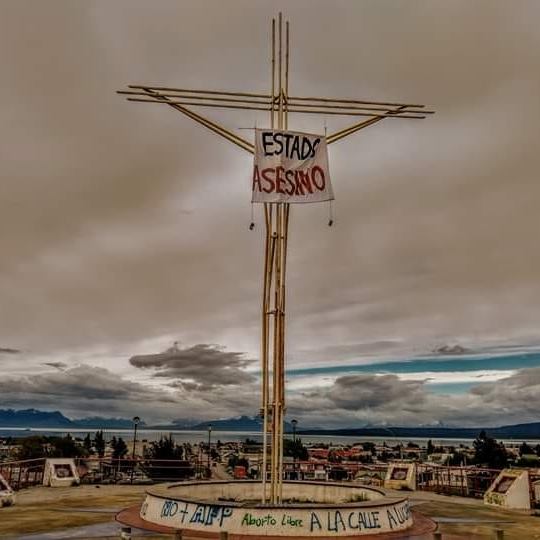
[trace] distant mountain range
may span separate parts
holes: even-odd
[[[133,427],[133,423],[130,419],[93,417],[75,420],[71,420],[58,411],[51,412],[32,409],[21,410],[5,409],[0,409],[0,427],[6,428],[10,427],[25,428],[87,428],[91,429],[110,428],[116,428],[121,429]]]
[[[192,430],[207,429],[209,424],[211,424],[213,429],[217,431],[261,431],[263,426],[262,418],[258,416],[240,416],[232,418],[215,420],[209,422],[197,424],[188,428]],[[285,422],[285,431],[292,431],[292,426],[287,422]]]
[[[21,428],[52,428],[79,429],[83,428],[94,429],[131,429],[133,425],[132,419],[93,417],[71,420],[58,411],[51,412],[34,409],[19,410],[7,409],[0,409],[0,428],[14,427]],[[253,416],[239,416],[231,418],[211,420],[207,422],[192,421],[179,419],[164,425],[147,426],[143,421],[140,426],[146,428],[151,428],[163,430],[207,430],[210,424],[215,431],[262,431],[262,418]],[[291,425],[285,422],[285,429],[292,431]]]
[[[89,417],[87,418],[73,420],[72,422],[76,427],[81,428],[97,429],[104,428],[108,428],[129,429],[133,428],[133,421],[129,419],[117,418]],[[141,421],[139,425],[141,427],[146,427],[145,421]]]
[[[298,430],[298,435],[315,435],[365,437],[427,438],[442,439],[446,438],[467,439],[475,438],[483,428],[490,436],[500,439],[540,439],[540,422],[486,428],[479,427],[471,428],[431,427],[373,427],[334,429],[312,429]],[[78,429],[131,429],[133,424],[131,419],[93,417],[71,420],[58,411],[49,412],[32,409],[20,410],[0,409],[0,428],[34,428]],[[189,430],[206,431],[211,424],[213,431],[259,432],[262,428],[262,419],[257,416],[240,416],[231,418],[211,420],[206,422],[198,422],[182,420],[176,420],[169,424],[152,426],[141,422],[141,427],[148,429],[169,430]],[[290,434],[293,427],[287,422],[284,430]]]
[[[6,409],[0,409],[0,427],[19,427],[23,428],[30,427],[52,427],[56,428],[69,427],[73,425],[72,421],[67,418],[58,411],[50,412],[33,409],[20,410]]]
[[[306,430],[298,431],[299,434],[340,436],[373,437],[382,438],[386,437],[407,438],[444,438],[467,439],[475,438],[481,430],[485,430],[488,435],[495,438],[504,439],[540,439],[540,422],[484,428],[480,427],[468,428],[433,427],[393,427],[389,428],[379,427],[371,427],[367,428]]]
[[[184,421],[174,421],[170,424],[166,425],[152,426],[158,429],[193,430],[197,431],[202,430],[206,431],[211,424],[212,430],[219,431],[234,431],[257,432],[262,430],[262,419],[258,416],[244,416],[222,419],[212,420],[205,422],[200,422],[188,424]],[[287,422],[285,422],[285,431],[292,431],[292,426]]]

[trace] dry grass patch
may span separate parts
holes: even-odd
[[[102,523],[113,520],[115,515],[112,510],[129,506],[143,501],[145,486],[102,486],[98,489],[94,486],[81,486],[72,488],[52,488],[38,487],[20,491],[16,495],[16,505],[0,509],[0,535],[27,534],[37,532],[43,532]],[[81,511],[83,509],[95,509],[95,512]]]
[[[521,513],[502,510],[494,507],[462,504],[454,504],[450,501],[441,502],[437,501],[415,505],[414,509],[431,518],[443,517],[448,518],[479,520],[479,523],[440,523],[438,530],[443,533],[443,539],[449,535],[456,535],[451,537],[479,540],[492,540],[495,536],[495,529],[503,529],[505,533],[504,540],[540,540],[540,517],[526,515]],[[506,523],[481,523],[486,520],[503,521]]]

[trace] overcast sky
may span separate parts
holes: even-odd
[[[288,325],[289,412],[310,425],[449,423],[486,424],[535,420],[540,400],[540,335],[540,251],[538,247],[540,104],[540,3],[534,0],[297,1],[49,0],[40,2],[0,0],[0,230],[0,407],[58,409],[70,416],[139,414],[149,421],[256,414],[258,394],[259,318],[263,247],[260,208],[255,209],[257,228],[249,232],[251,156],[174,111],[162,106],[128,103],[114,92],[129,83],[260,92],[269,91],[269,31],[271,18],[282,8],[291,23],[291,90],[292,94],[424,103],[438,113],[424,121],[386,120],[328,147],[335,200],[335,226],[328,229],[326,204],[292,208],[288,273]],[[266,126],[267,118],[254,112],[204,112],[233,129]],[[335,117],[290,118],[290,128],[320,133],[344,126]],[[475,353],[457,362],[421,359],[442,344],[460,344]],[[181,351],[171,362],[140,362],[132,356],[161,352],[177,340]]]

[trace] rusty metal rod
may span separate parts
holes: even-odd
[[[271,67],[272,71],[271,94],[271,103],[274,104],[275,102],[275,41],[275,33],[276,35],[275,28],[275,17],[272,20],[272,52]],[[270,115],[271,125],[272,130],[275,125],[275,118],[274,109],[272,105],[272,109]]]
[[[347,105],[335,105],[315,104],[299,102],[295,102],[292,98],[289,98],[289,104],[292,106],[314,108],[345,110],[353,110],[380,111],[387,111],[388,107],[363,106]],[[407,109],[403,112],[421,114],[434,114],[436,111],[422,109],[420,110],[410,110],[407,105]]]
[[[403,107],[422,108],[426,105],[418,104],[411,104],[403,103],[387,102],[373,101],[350,99],[327,98],[309,97],[291,96],[290,99],[292,100],[309,101],[316,101],[336,103],[342,103],[365,104],[379,105],[388,106]]]
[[[258,106],[246,105],[246,106],[222,103],[203,103],[188,101],[177,101],[179,100],[162,101],[154,99],[150,99],[134,98],[128,97],[127,100],[135,102],[144,102],[186,105],[203,107],[226,108],[239,109],[252,110],[271,111],[271,105],[265,106]],[[147,93],[146,95],[150,97]]]
[[[202,94],[225,95],[233,96],[269,98],[272,97],[268,94],[252,93],[241,92],[219,91],[208,90],[192,89],[182,89],[167,87],[157,87],[145,85],[128,85],[128,88],[139,89],[143,90],[148,89],[160,92],[162,91],[167,92],[185,92]]]
[[[271,99],[243,99],[209,96],[187,95],[182,94],[160,93],[159,95],[164,97],[173,98],[189,99],[205,101],[209,101],[239,103],[258,104],[271,106]],[[132,91],[120,90],[116,93],[123,95],[144,96],[148,96],[148,93],[141,91]]]
[[[362,129],[380,121],[384,119],[383,117],[376,117],[362,122],[358,123],[336,132],[327,137],[327,144],[330,144],[350,135]],[[393,111],[389,111],[389,115],[396,115],[407,106],[402,106]]]
[[[327,145],[337,141],[362,129],[380,121],[384,119],[380,117],[376,117],[378,118],[373,118],[354,125],[347,128],[339,131],[327,136]]]
[[[158,103],[164,103],[169,105],[176,110],[183,113],[190,118],[203,125],[212,131],[220,135],[236,145],[253,154],[254,152],[254,145],[250,143],[246,140],[223,127],[192,111],[178,104],[173,103],[167,98],[162,96],[157,92],[147,89],[149,97],[159,98],[161,101],[149,100]]]
[[[334,115],[351,116],[361,116],[379,118],[392,118],[415,119],[425,119],[426,117],[419,114],[392,114],[361,112],[338,111],[316,110],[309,110],[304,109],[290,108],[289,112],[299,113],[314,114]],[[404,111],[406,113],[409,111]]]
[[[172,107],[182,113],[221,136],[252,154],[254,154],[254,145],[242,138],[216,124],[215,124],[185,108],[180,105],[175,104],[171,104]]]

